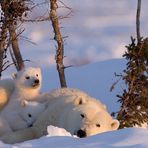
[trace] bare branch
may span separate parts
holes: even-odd
[[[23,40],[28,42],[34,45],[38,45],[34,42],[30,40],[32,39],[25,37],[27,36],[20,35],[21,40]]]
[[[23,19],[20,21],[25,22],[38,23],[39,22],[50,21],[50,16],[49,16],[45,18],[41,18],[31,19]]]
[[[9,68],[10,66],[12,66],[12,65],[16,65],[17,63],[15,62],[8,64],[9,63],[9,61],[7,61],[3,64],[3,68],[2,71],[0,72],[5,71],[7,68]],[[27,61],[27,62],[32,62],[30,60],[23,60],[23,62],[26,62]],[[7,63],[8,65],[6,65]],[[6,65],[6,66],[5,66]]]
[[[63,6],[63,7],[68,9],[72,11],[72,8],[71,8],[65,4],[65,3],[60,0],[59,1]]]
[[[70,68],[75,66],[73,65],[68,65],[70,66],[65,66],[64,69]]]
[[[118,79],[112,84],[110,88],[110,92],[112,92],[115,88],[115,87],[122,78],[124,76],[121,74],[117,74],[116,72],[114,73],[115,77],[119,77],[119,79]]]

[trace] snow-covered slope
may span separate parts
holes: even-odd
[[[65,131],[57,128],[53,130],[53,129],[48,128],[48,132],[50,135],[45,136],[38,139],[27,141],[23,143],[12,145],[7,145],[0,142],[0,148],[57,148],[111,148],[115,147],[126,148],[148,148],[148,130],[140,128],[128,128],[111,132],[104,133],[82,139],[69,136]],[[108,106],[109,111],[113,111],[119,109],[119,104],[117,104],[117,99],[115,95],[120,92],[123,85],[122,83],[119,84],[113,93],[109,92],[110,87],[115,80],[114,72],[121,73],[125,67],[126,61],[117,59],[115,60],[105,61],[87,65],[79,67],[75,67],[67,69],[66,73],[68,86],[78,88],[83,90],[87,92],[91,95],[98,98]],[[59,87],[59,82],[57,73],[56,69],[52,67],[48,68],[46,67],[42,67],[43,73],[43,86],[42,91],[45,92]],[[60,136],[54,136],[58,134]]]
[[[147,148],[148,146],[148,132],[146,129],[132,128],[127,128],[127,129],[110,132],[104,133],[89,137],[85,138],[76,138],[68,136],[51,137],[47,136],[42,137],[39,139],[32,140],[18,144],[12,145],[6,145],[2,143],[0,143],[0,148],[50,148],[48,147],[53,148],[118,148],[116,147],[125,148]]]
[[[81,89],[90,94],[90,95],[99,99],[108,106],[109,111],[114,111],[119,109],[119,104],[117,104],[117,100],[116,95],[117,93],[121,93],[123,85],[121,82],[117,85],[116,89],[112,92],[110,92],[110,88],[113,83],[120,78],[115,77],[114,73],[120,74],[123,70],[125,68],[126,62],[125,60],[121,59],[114,59],[112,60],[104,61],[90,64],[82,66],[76,66],[66,69],[66,75],[67,83],[68,87],[77,88]],[[43,67],[43,86],[42,91],[46,92],[59,87],[60,86],[57,72],[55,68],[56,67]]]

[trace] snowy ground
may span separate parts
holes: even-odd
[[[66,43],[65,48],[66,61],[64,62],[68,65],[82,65],[86,63],[97,62],[96,63],[83,66],[77,66],[72,68],[66,69],[66,75],[68,86],[81,89],[87,92],[91,95],[99,99],[106,104],[110,112],[119,110],[120,105],[117,101],[116,94],[122,93],[122,89],[125,85],[121,82],[113,92],[108,91],[115,80],[114,72],[121,73],[125,66],[125,61],[117,59],[113,61],[113,58],[120,58],[125,50],[125,45],[129,44],[130,36],[135,36],[135,20],[136,0],[112,0],[108,1],[100,0],[93,0],[93,2],[89,0],[85,0],[85,5],[81,5],[79,0],[70,1],[64,0],[64,2],[74,9],[74,16],[62,22],[62,26],[65,27],[62,31],[67,36],[69,36]],[[105,133],[82,139],[71,137],[67,137],[67,134],[60,129],[55,128],[54,130],[49,128],[50,136],[52,132],[52,137],[46,136],[36,140],[28,141],[20,144],[10,145],[6,145],[0,142],[0,148],[77,148],[109,148],[113,147],[134,148],[148,148],[148,130],[144,129],[132,128]],[[21,49],[24,59],[30,59],[40,65],[48,65],[43,67],[42,66],[43,74],[43,86],[42,91],[49,91],[59,87],[59,81],[56,69],[55,68],[55,43],[48,38],[52,36],[52,29],[49,29],[49,22],[45,23],[39,24],[25,24],[26,30],[23,35],[27,37],[37,44],[36,45],[27,43],[21,37]],[[141,32],[142,36],[147,36],[148,24],[147,26],[148,11],[147,7],[148,1],[142,1],[141,28]],[[10,67],[4,74],[5,77],[14,72],[14,68]],[[61,137],[53,137],[53,135],[64,135]],[[36,11],[41,12],[44,8],[43,8]],[[107,60],[109,61],[98,62],[103,60]]]
[[[51,136],[53,137],[47,136],[41,137],[40,139],[36,139],[34,140],[28,141],[18,144],[12,145],[8,145],[1,143],[0,142],[0,147],[3,148],[50,148],[48,147],[53,148],[118,148],[116,147],[125,148],[147,148],[148,146],[148,132],[146,129],[134,128],[127,128],[127,129],[110,132],[104,133],[89,137],[85,138],[77,138],[69,136],[68,135],[64,133],[66,136]],[[55,133],[54,134],[58,133],[58,135],[60,130],[61,132],[61,129],[56,129]]]
[[[49,127],[48,130],[49,135],[42,137],[38,139],[27,141],[23,143],[12,145],[7,145],[0,142],[0,148],[49,148],[47,147],[54,148],[110,148],[114,147],[127,148],[148,148],[148,130],[140,128],[128,128],[111,132],[104,133],[89,137],[80,139],[72,136],[64,130],[57,128]],[[117,103],[117,98],[114,96],[122,91],[123,84],[120,81],[120,83],[113,93],[109,92],[109,89],[111,85],[115,80],[114,76],[114,72],[121,73],[125,65],[125,60],[110,60],[108,61],[100,62],[79,67],[75,67],[68,70],[66,72],[69,87],[75,87],[83,90],[87,92],[94,97],[99,98],[102,102],[106,104],[110,112],[115,111],[119,109],[120,104]],[[49,91],[59,86],[57,74],[56,70],[53,68],[47,69],[47,67],[42,67],[43,71],[43,86],[42,91]]]

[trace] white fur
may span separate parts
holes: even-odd
[[[27,68],[26,68],[18,72],[17,74],[13,74],[13,79],[15,80],[10,79],[6,79],[0,80],[0,111],[4,108],[10,99],[10,95],[11,96],[11,100],[13,99],[24,100],[22,99],[32,100],[36,99],[36,98],[39,94],[39,93],[41,86],[42,81],[41,72],[40,68],[36,68],[31,67]],[[36,80],[37,78],[39,81],[39,85],[35,85],[34,81]],[[27,76],[31,77],[28,79],[26,79]]]
[[[75,99],[75,104],[84,103],[82,104],[87,103],[89,103],[87,102],[91,103],[93,99],[93,102],[99,106],[100,106],[101,109],[103,109],[107,110],[106,105],[102,103],[98,100],[96,100],[96,99],[92,97],[88,94],[87,93],[82,91],[78,89],[72,88],[59,88],[61,89],[56,89],[50,92],[50,93],[43,94],[39,97],[39,101],[40,100],[48,101],[56,98],[58,102],[58,99],[60,99],[66,96],[68,96],[70,99],[65,100],[68,102],[74,102]],[[79,102],[80,101],[82,102]]]
[[[53,92],[48,95],[46,94],[43,99],[44,101],[44,99],[48,102],[48,106],[43,113],[40,114],[36,121],[31,128],[26,128],[25,130],[21,130],[12,134],[7,134],[0,139],[4,141],[5,142],[10,143],[14,143],[40,137],[47,134],[47,129],[48,125],[58,126],[56,127],[64,128],[73,135],[73,134],[77,134],[80,137],[88,136],[103,132],[114,130],[115,130],[119,127],[119,123],[118,120],[112,118],[108,112],[106,108],[101,102],[89,96],[85,93],[79,90],[75,89],[66,88],[64,89],[58,90]],[[79,131],[81,131],[85,132],[85,135],[80,135]],[[55,94],[53,93],[56,92]]]
[[[26,68],[22,70],[16,74],[15,75],[14,77],[15,89],[11,97],[11,99],[16,99],[20,100],[24,99],[32,101],[36,97],[38,96],[41,86],[42,81],[41,72],[40,68],[36,68],[31,67],[27,68]],[[35,80],[39,80],[39,82],[36,86],[35,81]]]
[[[0,136],[1,136],[5,133],[6,133],[18,130],[32,126],[33,124],[36,120],[39,114],[45,110],[46,105],[36,102],[29,102],[25,100],[24,100],[17,106],[17,110],[11,112],[7,114],[3,115],[0,116]]]
[[[39,94],[42,79],[41,78],[41,72],[40,68],[36,68],[31,67],[27,68],[26,68],[20,71],[16,74],[15,73],[14,82],[15,87],[13,92],[10,98],[8,103],[5,107],[1,112],[2,115],[9,114],[11,112],[15,111],[22,100],[26,100],[31,101],[37,100],[36,99]],[[39,84],[38,82],[36,86],[35,84],[35,80],[38,80]],[[27,78],[28,76],[29,78],[29,79]]]
[[[4,80],[0,80],[0,112],[2,110],[4,106],[8,103],[10,96],[14,90],[14,81],[11,79],[2,79]]]
[[[14,130],[19,129],[23,127],[27,127],[25,122],[20,118],[19,114],[18,114],[22,107],[21,105],[20,105],[23,100],[33,101],[36,100],[36,99],[39,94],[39,93],[41,86],[41,80],[42,82],[41,76],[41,72],[40,68],[36,68],[31,67],[27,68],[26,68],[13,75],[14,80],[12,82],[14,85],[14,89],[12,94],[7,104],[3,109],[0,114],[3,119],[7,121],[3,121],[5,122],[8,121],[10,128],[8,131],[11,129],[12,130]],[[36,116],[34,115],[38,115],[38,114],[34,114],[34,112],[32,112],[36,119]],[[27,112],[29,108],[28,109],[30,102],[27,106]],[[24,110],[22,110],[22,112],[26,111],[26,109]],[[8,84],[7,82],[7,85],[5,80],[6,87]],[[21,116],[25,115],[25,113]],[[29,123],[27,123],[28,126]],[[26,121],[28,122],[28,120]],[[1,127],[0,129],[2,129]],[[31,105],[32,107],[32,104]],[[14,121],[16,122],[13,122]]]

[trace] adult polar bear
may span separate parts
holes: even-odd
[[[2,110],[4,106],[8,103],[10,96],[13,92],[14,90],[14,81],[11,79],[2,79],[4,80],[0,80],[0,112]]]
[[[112,118],[107,111],[106,107],[100,102],[81,91],[76,89],[67,88],[63,88],[63,89],[56,90],[50,93],[45,95],[42,99],[47,101],[48,106],[46,110],[42,113],[41,113],[36,121],[33,125],[32,127],[12,133],[7,134],[2,137],[1,136],[1,140],[7,143],[15,143],[40,137],[47,134],[47,126],[50,125],[58,126],[59,127],[64,128],[72,134],[75,134],[80,137],[84,137],[88,136],[107,131],[115,130],[119,127],[119,123],[118,120]]]

